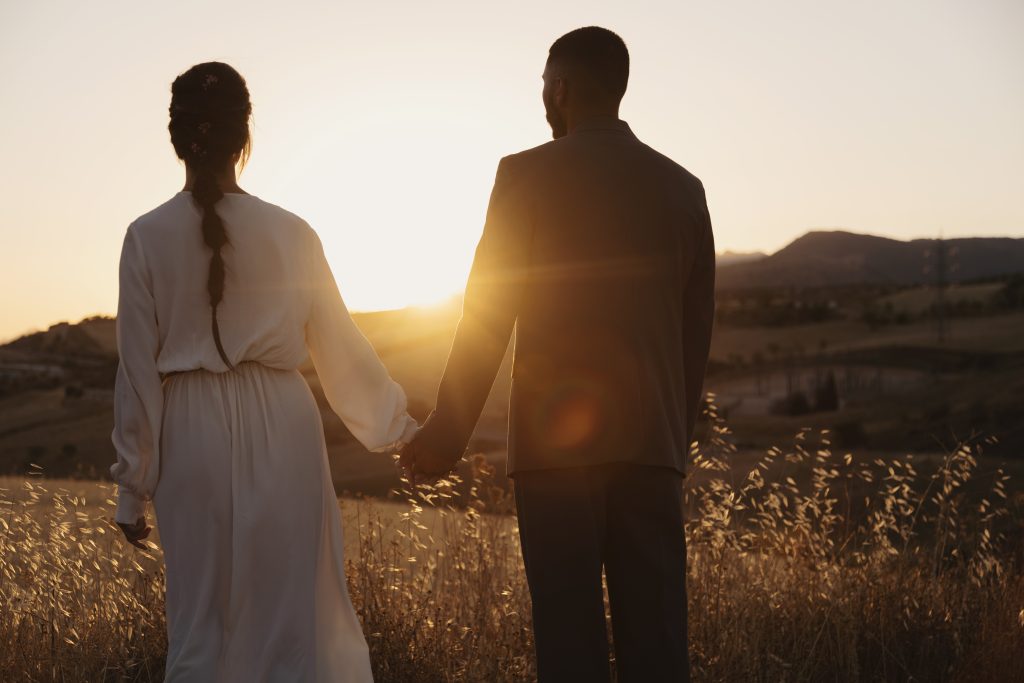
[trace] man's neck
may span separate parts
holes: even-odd
[[[619,120],[619,113],[617,108],[615,109],[599,109],[584,111],[567,116],[567,130],[570,133],[579,126],[583,124],[588,124],[596,122],[611,122]]]

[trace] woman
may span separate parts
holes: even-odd
[[[173,83],[169,126],[171,141],[186,170],[185,189],[128,226],[121,257],[117,333],[120,363],[116,380],[113,478],[120,484],[116,518],[131,543],[146,537],[145,504],[153,499],[166,561],[168,649],[166,681],[371,681],[368,649],[348,596],[343,567],[340,517],[329,474],[323,430],[317,405],[298,368],[309,351],[330,404],[360,442],[373,451],[397,449],[409,441],[417,426],[406,410],[406,398],[354,324],[343,303],[316,233],[301,219],[238,188],[234,167],[244,164],[250,149],[250,99],[244,79],[226,63],[203,63],[181,74]]]

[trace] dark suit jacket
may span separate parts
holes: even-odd
[[[514,330],[516,334],[509,422],[509,472],[623,462],[671,467],[683,473],[700,401],[713,321],[714,243],[702,182],[676,163],[639,141],[625,122],[609,119],[584,122],[565,137],[503,159],[499,164],[486,219],[466,289],[463,312],[439,389],[436,407],[417,438],[421,446],[459,457],[465,450]]]

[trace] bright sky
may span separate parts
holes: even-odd
[[[582,25],[599,24],[621,33],[632,53],[632,75],[622,114],[642,139],[677,160],[705,182],[719,249],[773,251],[812,227],[838,227],[899,237],[995,235],[1024,236],[1024,7],[1020,0],[840,0],[681,2],[524,1],[498,4],[476,0],[348,2],[114,2],[0,0],[0,340],[56,322],[116,310],[118,253],[127,223],[179,190],[183,176],[165,132],[170,81],[195,62],[217,59],[231,63],[249,80],[256,122],[254,156],[240,183],[247,190],[302,215],[319,231],[349,307],[364,310],[430,302],[462,289],[499,157],[549,140],[539,92],[547,48],[558,35]]]

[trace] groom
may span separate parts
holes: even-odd
[[[482,235],[465,292],[463,313],[438,392],[436,408],[402,456],[402,463],[418,479],[447,473],[463,455],[515,328],[516,336],[509,424],[508,471],[513,478],[523,556],[532,599],[538,673],[540,682],[609,681],[609,652],[602,592],[602,568],[607,578],[617,673],[620,681],[688,681],[686,555],[682,513],[682,478],[700,403],[713,319],[714,245],[702,182],[676,163],[639,141],[617,112],[628,82],[629,58],[624,42],[609,30],[589,26],[564,35],[551,46],[544,74],[543,101],[555,141],[502,159],[499,164]]]

